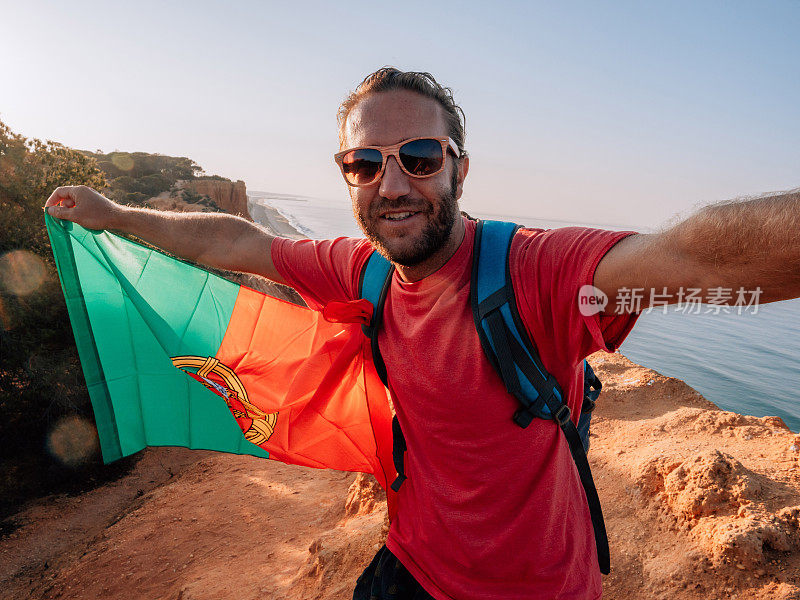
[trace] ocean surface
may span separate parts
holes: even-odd
[[[681,379],[723,409],[756,416],[772,415],[781,417],[794,432],[800,431],[800,299],[761,305],[738,314],[713,313],[690,314],[670,308],[665,315],[662,309],[643,314],[619,351],[631,360],[668,376]],[[285,216],[294,227],[309,237],[319,239],[347,236],[361,236],[348,203],[257,192],[250,192],[251,201],[270,205]],[[546,228],[593,224],[546,221],[515,215],[494,215],[475,213],[476,217],[509,220],[528,226]],[[606,229],[624,229],[603,224]],[[702,311],[710,310],[704,304]]]

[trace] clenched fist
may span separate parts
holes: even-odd
[[[46,201],[45,206],[48,213],[54,217],[71,221],[87,228],[97,230],[116,229],[125,212],[126,208],[110,200],[96,191],[86,186],[63,186],[56,189]]]

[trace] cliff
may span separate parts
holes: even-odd
[[[195,179],[182,182],[183,189],[188,189],[198,194],[210,197],[223,211],[250,219],[247,204],[246,182],[240,180],[235,182],[222,179]]]

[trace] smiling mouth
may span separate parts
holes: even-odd
[[[404,212],[388,213],[381,216],[381,219],[392,221],[402,221],[408,219],[417,214],[419,214],[419,211],[406,211]]]

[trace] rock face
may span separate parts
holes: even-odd
[[[219,179],[198,179],[185,182],[184,189],[189,189],[201,195],[209,196],[220,208],[226,212],[252,220],[247,209],[247,195],[245,182],[240,180],[235,182]]]
[[[589,457],[603,507],[612,553],[612,574],[604,578],[604,599],[629,598],[683,600],[761,599],[800,600],[800,436],[792,433],[780,418],[741,415],[719,409],[683,383],[631,363],[619,354],[596,355],[590,360],[605,388],[592,422],[592,445]]]

